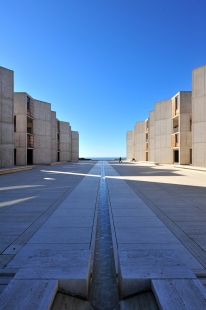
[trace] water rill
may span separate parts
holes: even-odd
[[[115,267],[114,258],[112,239],[110,223],[108,204],[107,188],[106,184],[104,168],[104,162],[102,162],[101,170],[101,174],[99,196],[97,223],[95,246],[91,288],[90,293],[90,299],[93,309],[98,310],[102,309],[106,310],[110,310],[115,308],[119,301],[118,287],[117,283]]]

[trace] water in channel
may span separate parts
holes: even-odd
[[[104,162],[102,162],[101,170],[101,174],[99,196],[98,214],[97,219],[97,225],[94,257],[90,298],[91,303],[94,310],[110,310],[114,309],[117,305],[119,301],[119,297],[118,290],[115,267],[114,258],[112,239],[110,223],[108,203],[107,189],[105,177],[104,166]]]

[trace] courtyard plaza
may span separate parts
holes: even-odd
[[[35,166],[32,170],[0,175],[0,308],[9,298],[7,309],[12,309],[12,303],[18,304],[18,298],[14,295],[18,287],[21,296],[28,296],[32,286],[33,293],[40,288],[45,294],[43,301],[51,306],[58,290],[69,290],[87,300],[88,296],[90,274],[92,273],[92,261],[95,238],[99,187],[102,161],[80,161],[54,166]],[[202,284],[206,284],[206,202],[205,179],[206,175],[204,171],[184,169],[170,165],[156,165],[143,162],[131,163],[124,161],[120,163],[116,161],[104,162],[104,166],[108,195],[110,219],[117,277],[120,284],[120,291],[121,299],[133,294],[143,288],[130,283],[132,276],[128,273],[133,271],[137,278],[155,278],[158,272],[164,275],[164,279],[180,279],[180,287],[185,280],[194,280],[196,287],[200,288],[201,294],[200,299],[203,303],[200,309],[204,309],[204,301],[202,297],[206,298]],[[135,262],[138,266],[138,270],[133,269],[135,253],[142,255],[141,261]],[[24,302],[28,302],[26,297],[16,309],[24,308]],[[158,294],[158,286],[160,282],[153,281],[153,285]],[[194,290],[193,299],[199,298]],[[159,264],[153,265],[154,260],[159,260]],[[23,287],[22,281],[26,281],[27,285]],[[13,290],[8,292],[9,284]],[[41,300],[37,306],[41,309]],[[167,265],[171,258],[173,263]],[[39,286],[39,279],[43,287]],[[160,300],[159,305],[165,302]],[[33,309],[37,309],[36,303]]]

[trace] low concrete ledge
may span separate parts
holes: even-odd
[[[53,303],[58,287],[58,280],[21,280],[13,279],[5,289],[0,296],[0,309],[11,310],[15,309],[16,310],[20,310],[24,309],[35,310],[50,309]]]
[[[5,174],[18,172],[26,170],[30,170],[34,167],[32,166],[19,166],[19,167],[3,168],[0,169],[0,175]]]
[[[196,279],[193,280],[189,279],[172,279],[168,280],[152,280],[151,286],[159,307],[162,310],[170,310],[179,309],[183,310],[194,309],[202,310],[206,309],[206,291],[200,282]]]
[[[123,299],[134,294],[140,293],[140,292],[151,289],[151,279],[196,279],[195,275],[191,272],[189,268],[182,262],[177,254],[171,251],[167,251],[141,250],[130,250],[128,251],[119,251],[119,264],[118,268],[120,291],[122,300]]]
[[[66,164],[68,162],[64,161],[62,162],[54,162],[50,164],[50,166],[61,165],[62,164]]]

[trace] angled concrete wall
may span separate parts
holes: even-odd
[[[206,65],[200,67],[193,70],[192,73],[192,149],[193,165],[200,167],[206,167]]]
[[[67,122],[60,121],[60,161],[71,161],[71,128],[69,123]]]
[[[50,164],[51,162],[51,104],[37,100],[34,100],[33,111],[34,115],[33,124],[34,142],[33,159],[33,163],[36,164]]]
[[[146,143],[145,125],[145,121],[139,121],[141,122],[136,122],[134,129],[134,150],[135,160],[140,161],[145,161],[146,159],[145,147]]]
[[[134,151],[134,130],[130,130],[132,131],[128,131],[126,134],[126,155],[128,160],[130,160],[134,158],[135,158]]]
[[[148,161],[153,162],[155,161],[155,138],[154,140],[155,134],[154,130],[155,132],[154,123],[155,125],[154,116],[154,111],[150,111],[149,113],[148,126]]]
[[[166,100],[155,103],[154,115],[155,133],[155,162],[164,163],[170,164],[173,163],[173,152],[171,146],[172,120],[171,122],[172,112],[171,99],[167,99],[169,100]]]
[[[16,150],[16,165],[27,165],[27,98],[28,94],[24,92],[20,92],[16,93],[15,91],[14,96],[14,114],[16,118],[16,130],[14,133],[14,146]]]
[[[179,124],[180,140],[179,138],[180,143],[179,150],[179,164],[183,164],[182,165],[186,164],[190,164],[190,151],[192,148],[192,133],[191,128],[190,121],[192,117],[192,92],[190,91],[179,92],[180,99],[179,116]]]
[[[74,161],[78,161],[79,157],[79,133],[76,131],[72,131],[71,133],[72,141],[72,145],[71,160]]]
[[[51,162],[57,162],[57,125],[56,112],[52,111],[51,112]]]
[[[14,72],[5,68],[0,67],[0,168],[6,167],[10,167],[14,165],[14,107],[13,109],[14,99],[13,95],[14,91]]]

